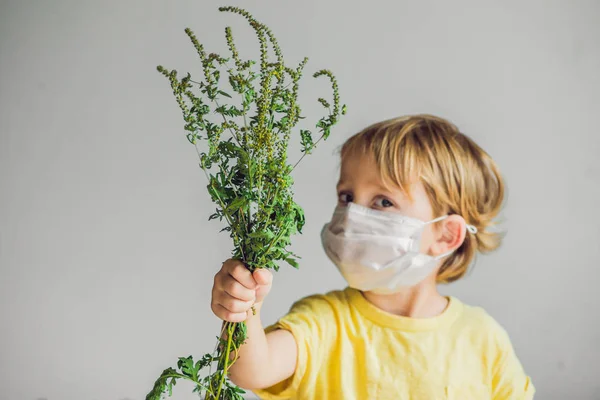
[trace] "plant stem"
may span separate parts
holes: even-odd
[[[303,159],[308,153],[306,150],[299,160],[295,163],[290,172],[294,170],[296,167]],[[310,151],[315,148],[318,143],[324,138],[324,135],[322,135],[311,147]]]
[[[267,248],[260,257],[259,259],[263,257],[268,253],[270,249],[281,237],[284,231],[283,226],[281,226],[279,227],[279,231],[277,234],[272,240],[269,244]],[[285,226],[286,230],[287,230],[289,224],[294,221],[289,221]]]
[[[226,351],[223,353],[224,361],[224,366],[220,382],[215,400],[219,400],[220,394],[227,375],[229,366],[228,366],[231,348],[233,333],[237,324],[235,323],[228,323],[228,339]]]

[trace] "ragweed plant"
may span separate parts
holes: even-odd
[[[319,142],[328,138],[333,127],[345,111],[345,106],[340,105],[337,80],[329,70],[320,70],[312,76],[327,78],[332,88],[332,100],[317,99],[327,112],[316,124],[316,132],[304,129],[294,129],[303,117],[298,102],[299,83],[308,59],[304,58],[298,65],[291,67],[285,64],[280,46],[269,28],[256,20],[246,11],[233,7],[221,7],[220,11],[238,14],[245,18],[255,32],[260,45],[260,56],[257,61],[240,59],[230,27],[225,28],[225,35],[230,54],[228,58],[206,51],[189,28],[185,30],[200,58],[203,76],[193,79],[189,73],[180,79],[176,71],[157,66],[158,71],[168,79],[176,100],[183,114],[188,141],[195,146],[199,160],[199,165],[206,175],[208,193],[217,207],[208,220],[218,219],[227,223],[222,230],[228,232],[233,241],[232,257],[242,260],[248,269],[267,268],[278,270],[278,262],[283,261],[297,268],[299,257],[288,250],[291,236],[301,232],[305,219],[302,208],[294,201],[291,174],[298,163],[315,149]],[[228,380],[228,371],[237,358],[240,347],[246,341],[246,324],[226,322],[218,339],[215,351],[194,362],[192,356],[179,358],[176,368],[165,369],[145,399],[158,400],[166,394],[170,395],[178,379],[193,382],[195,392],[209,400],[241,399],[244,392]],[[292,164],[288,162],[288,147],[293,134],[299,133],[302,154],[297,162]]]

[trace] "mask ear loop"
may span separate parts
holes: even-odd
[[[468,224],[466,226],[468,232],[469,232],[474,235],[478,233],[478,229],[475,226]]]
[[[474,225],[466,224],[466,227],[467,231],[474,235],[478,233],[478,230]],[[433,223],[441,221],[447,218],[448,216],[449,215],[445,215],[432,220],[426,223],[427,224],[433,224]]]
[[[449,217],[447,216],[449,215],[446,215],[439,217],[432,220],[426,223],[426,225],[432,224],[443,220]]]

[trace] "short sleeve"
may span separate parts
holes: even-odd
[[[504,329],[498,326],[495,343],[495,356],[494,363],[492,367],[492,400],[530,400],[534,398],[535,390],[530,378],[525,372],[517,356],[507,333]]]
[[[296,368],[294,374],[288,379],[269,388],[252,391],[263,400],[276,400],[297,398],[302,385],[311,380],[311,376],[317,369],[326,354],[331,338],[335,337],[336,327],[333,306],[330,300],[320,295],[305,298],[295,303],[291,308],[289,313],[264,330],[268,333],[281,328],[292,333],[296,342],[298,353]]]

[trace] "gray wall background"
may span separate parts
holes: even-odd
[[[0,1],[0,395],[0,400],[141,400],[161,370],[174,364],[178,355],[200,355],[213,348],[219,322],[209,310],[211,279],[231,249],[218,223],[206,221],[212,209],[193,149],[184,138],[181,116],[165,79],[154,70],[157,64],[199,74],[198,58],[182,30],[189,25],[210,51],[225,51],[224,26],[231,25],[244,55],[256,55],[256,41],[240,17],[217,13],[220,3],[205,1]],[[334,208],[338,161],[334,151],[347,137],[370,122],[402,114],[428,112],[451,119],[489,151],[501,166],[509,186],[509,199],[504,214],[508,235],[502,248],[494,255],[481,258],[467,279],[443,289],[469,303],[484,306],[509,332],[523,364],[537,386],[539,399],[600,399],[599,226],[600,181],[598,116],[600,111],[600,1],[341,1],[235,1],[229,4],[245,6],[274,30],[290,63],[310,55],[308,73],[326,67],[336,72],[349,113],[329,140],[295,172],[297,198],[308,216],[305,234],[294,239],[294,250],[304,257],[301,270],[281,269],[265,309],[265,322],[272,322],[301,296],[342,287],[344,283],[321,250],[318,232]],[[307,115],[319,111],[314,99],[328,90],[308,77],[302,88]],[[174,399],[194,398],[182,383]]]

